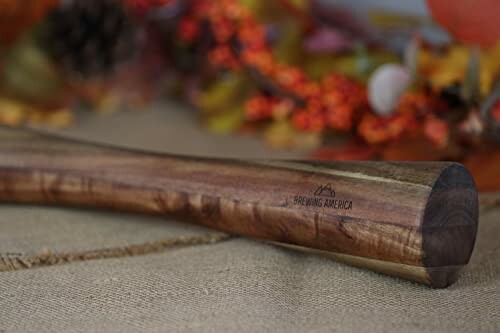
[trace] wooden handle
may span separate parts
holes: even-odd
[[[82,143],[26,132],[5,129],[0,137],[0,200],[6,202],[48,204],[106,208],[125,211],[175,215],[198,224],[235,234],[282,243],[327,253],[344,262],[437,287],[444,287],[454,282],[461,267],[467,264],[475,243],[478,215],[477,194],[473,180],[466,168],[459,164],[444,162],[420,163],[360,162],[249,161],[184,157],[134,151]]]

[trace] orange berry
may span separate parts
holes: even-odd
[[[323,114],[319,113],[315,113],[313,114],[309,114],[309,125],[308,130],[314,132],[318,132],[322,131],[325,127],[325,120]]]
[[[292,122],[295,127],[300,130],[307,130],[309,123],[309,121],[308,112],[304,110],[299,110],[299,111],[295,113],[292,117]]]
[[[321,94],[321,89],[319,85],[315,82],[306,82],[298,86],[297,93],[297,95],[302,98],[306,99],[307,98],[319,98]]]
[[[424,124],[424,132],[427,138],[438,147],[443,147],[447,145],[449,138],[449,127],[448,123],[440,119],[433,116],[428,116]]]
[[[328,109],[327,114],[327,118],[328,124],[331,128],[344,131],[351,129],[353,124],[352,125],[353,110],[348,104],[344,104],[339,106]]]
[[[283,87],[289,87],[295,85],[300,82],[301,82],[305,79],[305,75],[300,69],[289,66],[283,65],[278,65],[275,76],[276,81]]]
[[[238,60],[235,56],[231,48],[227,45],[221,45],[212,50],[209,54],[209,60],[215,65],[230,69],[237,69],[241,66]]]
[[[331,108],[335,107],[341,104],[344,100],[344,96],[339,92],[335,90],[331,90],[333,91],[329,91],[323,95],[323,101],[326,107]]]
[[[293,101],[292,101],[288,99],[284,99],[280,101],[275,103],[272,108],[272,112],[273,118],[278,119],[282,119],[286,117],[293,111],[294,105]]]
[[[272,113],[272,109],[273,103],[268,97],[262,96],[257,96],[249,99],[245,104],[245,110],[246,118],[251,121],[255,121],[267,119],[271,117]]]
[[[224,17],[220,18],[212,21],[213,32],[216,40],[220,43],[227,43],[231,37],[232,37],[235,32],[234,26],[231,21]]]
[[[367,142],[371,144],[382,144],[398,138],[410,127],[414,118],[410,116],[398,114],[395,114],[389,118],[380,118],[370,113],[366,113],[362,118],[358,128],[358,134]]]
[[[199,27],[196,20],[190,17],[185,17],[179,22],[178,31],[178,32],[180,39],[186,42],[192,42],[198,38],[199,34]]]

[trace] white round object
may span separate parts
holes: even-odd
[[[372,75],[368,84],[368,97],[372,107],[376,113],[382,116],[387,116],[392,114],[401,96],[408,88],[411,82],[411,76],[409,70],[404,66],[397,64],[386,64],[379,67]]]

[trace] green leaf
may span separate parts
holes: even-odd
[[[356,72],[357,76],[362,77],[367,75],[374,69],[376,65],[375,61],[367,51],[366,47],[362,44],[357,44],[355,49],[356,57]]]
[[[10,94],[22,98],[40,101],[55,99],[60,92],[62,87],[62,79],[56,69],[54,64],[49,60],[47,56],[36,44],[30,37],[19,42],[11,49],[7,52],[4,64],[4,70],[2,74],[2,81],[4,89]]]
[[[288,120],[282,120],[280,121],[276,121],[269,125],[264,134],[267,143],[272,147],[282,149],[286,148],[307,149],[317,148],[321,143],[321,136],[319,133],[303,132],[298,132]]]
[[[405,65],[409,71],[411,78],[412,82],[415,82],[417,80],[418,70],[418,56],[420,52],[420,45],[417,39],[413,38],[409,44],[407,46],[404,53],[404,61]]]
[[[480,99],[480,52],[478,48],[474,48],[470,55],[469,61],[467,65],[465,76],[462,88],[462,95],[464,99],[470,103],[474,104],[478,104]]]

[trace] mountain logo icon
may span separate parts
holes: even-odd
[[[331,184],[329,182],[328,184],[319,186],[314,193],[314,195],[319,196],[334,198],[336,194],[335,195],[335,191],[331,188]]]

